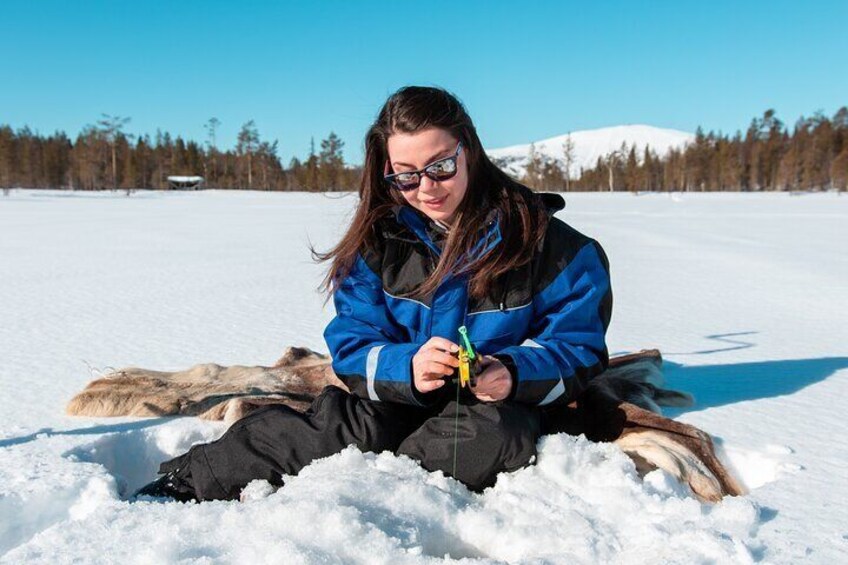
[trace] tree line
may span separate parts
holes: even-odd
[[[168,176],[203,176],[208,186],[227,189],[283,190],[348,190],[357,183],[361,171],[346,166],[343,156],[344,142],[332,131],[316,150],[314,139],[310,144],[310,153],[304,161],[294,158],[284,167],[278,154],[278,141],[263,140],[253,119],[242,125],[234,149],[219,150],[216,137],[220,121],[213,117],[204,125],[208,138],[203,144],[159,131],[153,136],[134,136],[123,131],[130,119],[105,114],[96,124],[86,126],[73,141],[62,131],[44,137],[26,127],[14,131],[10,126],[0,126],[0,187],[30,187],[86,190],[119,189],[130,191],[137,188],[168,189]]]
[[[594,167],[587,169],[581,168],[578,178],[570,180],[565,173],[573,159],[573,144],[570,148],[567,138],[561,159],[553,160],[536,153],[531,144],[525,176],[520,180],[534,188],[545,190],[618,191],[670,190],[703,191],[776,191],[848,189],[848,108],[842,107],[830,119],[819,111],[809,118],[801,117],[790,130],[777,118],[774,109],[767,110],[762,117],[753,119],[745,133],[738,131],[732,136],[712,132],[706,133],[699,127],[692,142],[681,148],[674,148],[660,158],[649,146],[641,149],[623,144],[618,150],[598,159]]]
[[[294,157],[285,167],[278,153],[278,142],[263,140],[254,121],[243,123],[233,149],[219,150],[216,137],[220,121],[212,117],[205,125],[207,139],[202,143],[157,131],[154,136],[136,136],[123,132],[130,118],[104,114],[96,124],[87,126],[72,140],[62,131],[44,137],[26,127],[16,130],[0,125],[0,187],[29,187],[89,190],[112,189],[168,189],[168,175],[200,175],[209,187],[232,189],[327,191],[325,190],[357,190],[362,168],[346,165],[343,155],[344,142],[332,131],[317,149],[313,139],[308,157],[302,161]],[[771,109],[753,120],[744,134],[738,130],[734,136],[697,129],[693,142],[659,157],[651,147],[623,146],[598,160],[593,168],[581,168],[576,179],[567,174],[574,161],[574,145],[567,138],[561,159],[552,159],[535,152],[532,144],[522,182],[539,190],[624,191],[661,190],[712,191],[819,190],[848,190],[848,108],[842,106],[831,119],[820,112],[798,119],[790,131]]]

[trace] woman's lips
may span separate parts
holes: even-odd
[[[440,209],[445,203],[447,199],[447,196],[438,199],[422,200],[422,204],[429,208],[434,209]]]

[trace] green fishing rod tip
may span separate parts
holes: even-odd
[[[458,330],[462,341],[470,359],[474,361],[476,354],[468,336],[467,332],[467,328],[465,326],[461,326]]]

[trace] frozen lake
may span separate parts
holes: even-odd
[[[642,481],[617,448],[558,435],[543,439],[538,465],[501,477],[495,487],[478,496],[439,474],[428,474],[409,459],[349,451],[313,464],[274,495],[258,491],[249,503],[160,504],[123,502],[121,492],[152,477],[159,460],[222,434],[223,425],[189,419],[158,420],[73,418],[63,415],[66,402],[102,371],[128,366],[173,370],[199,363],[272,364],[289,344],[326,352],[321,333],[333,310],[316,291],[324,269],[310,260],[309,244],[325,250],[340,237],[356,201],[351,195],[206,191],[197,193],[92,193],[15,190],[0,201],[0,409],[0,562],[126,562],[417,563],[466,557],[472,563],[517,562],[848,562],[848,457],[843,400],[848,397],[848,197],[831,194],[567,194],[562,219],[601,242],[610,259],[615,306],[607,343],[612,354],[656,347],[664,354],[669,385],[695,394],[696,406],[672,415],[712,433],[752,493],[705,507],[658,470]]]

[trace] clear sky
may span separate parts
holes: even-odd
[[[310,136],[318,142],[333,129],[346,143],[346,160],[361,161],[363,135],[386,96],[404,84],[440,85],[456,93],[468,107],[485,146],[492,148],[532,141],[577,130],[636,123],[693,131],[697,126],[734,133],[770,107],[788,124],[819,109],[830,115],[848,101],[848,1],[625,1],[543,2],[383,1],[224,2],[214,1],[78,1],[0,0],[0,122],[16,128],[27,125],[45,135],[60,128],[73,136],[104,113],[131,117],[127,132],[155,134],[157,127],[188,139],[205,140],[203,125],[212,115],[220,119],[219,146],[231,147],[241,124],[254,118],[263,139],[279,139],[282,161],[308,154]]]

